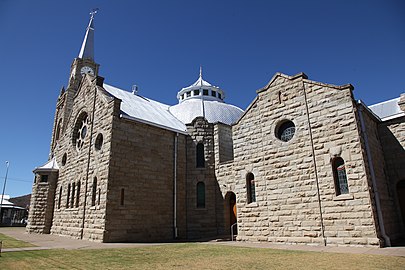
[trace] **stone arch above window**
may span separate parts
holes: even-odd
[[[196,167],[199,168],[204,168],[205,166],[205,159],[204,148],[204,144],[201,142],[197,144],[196,149]]]
[[[255,182],[254,174],[250,172],[246,174],[246,180],[247,198],[247,203],[251,203],[256,202]]]
[[[88,133],[89,128],[89,118],[87,113],[86,112],[82,112],[77,119],[76,122],[73,133],[73,144],[79,152],[81,150],[84,144],[84,142]]]
[[[205,201],[206,203],[205,194],[205,183],[203,182],[198,182],[196,188],[196,199],[197,205],[196,203],[197,208],[205,208]]]
[[[344,160],[340,157],[335,157],[332,161],[332,167],[334,180],[335,188],[336,195],[348,194],[349,192],[347,177],[345,168],[345,164]]]

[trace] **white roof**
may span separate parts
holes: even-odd
[[[187,130],[185,125],[181,121],[171,114],[169,110],[169,106],[161,103],[141,96],[112,86],[105,84],[103,86],[105,90],[113,96],[121,100],[121,110],[124,115],[131,119],[137,120],[141,122],[149,124],[178,132],[185,133]]]
[[[398,104],[400,100],[400,98],[397,98],[393,99],[376,104],[369,106],[368,106],[371,110],[374,113],[383,121],[393,119],[398,117],[405,116],[405,114],[400,108]]]
[[[4,195],[3,200],[2,199],[2,195],[0,195],[0,206],[3,208],[8,208],[21,209],[25,209],[23,208],[18,206],[13,204],[13,203],[9,201],[10,197],[9,195]]]
[[[44,171],[55,171],[59,170],[59,167],[55,158],[56,157],[54,157],[45,164],[43,166],[37,167],[35,168],[33,172]]]
[[[233,105],[228,104],[221,102],[213,100],[205,100],[203,98],[199,99],[191,99],[185,100],[181,103],[170,107],[169,111],[184,123],[188,124],[192,122],[195,118],[201,116],[205,118],[210,123],[215,123],[219,122],[230,125],[236,122],[240,117],[243,113],[243,110]]]

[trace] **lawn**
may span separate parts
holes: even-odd
[[[35,246],[29,243],[12,238],[1,233],[0,234],[0,241],[2,241],[2,249],[11,248],[31,247]]]
[[[131,269],[151,269],[155,270],[166,269],[249,269],[339,269],[405,269],[405,258],[401,257],[374,255],[344,254],[295,251],[234,247],[193,243],[156,246],[142,248],[108,249],[86,250],[51,250],[11,252],[3,253],[0,259],[0,270],[11,269]]]

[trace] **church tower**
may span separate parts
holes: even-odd
[[[93,76],[98,76],[99,65],[94,61],[94,17],[97,12],[97,8],[90,13],[90,19],[79,54],[73,61],[71,65],[70,74],[67,88],[62,87],[57,103],[51,144],[51,155],[61,135],[66,128],[66,125],[72,110],[73,101],[79,88],[82,79],[85,74],[89,74]]]

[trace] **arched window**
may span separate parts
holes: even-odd
[[[205,208],[205,184],[202,182],[198,182],[197,185],[197,204],[197,208]]]
[[[98,178],[94,177],[92,187],[92,198],[91,203],[92,201],[91,205],[94,206],[95,206],[96,202],[96,198],[97,184],[97,179]]]
[[[69,208],[70,192],[71,190],[71,184],[68,184],[67,194],[66,207],[67,208]]]
[[[58,122],[56,131],[55,138],[56,141],[59,140],[61,129],[61,118]]]
[[[333,174],[334,178],[336,195],[347,194],[349,193],[347,178],[346,173],[344,160],[341,157],[337,157],[332,160]]]
[[[71,208],[75,207],[75,183],[72,183],[72,188],[71,203],[70,201]]]
[[[204,144],[202,143],[198,143],[196,147],[196,167],[199,168],[204,168],[205,166],[204,146]]]
[[[58,204],[58,208],[59,210],[61,206],[62,192],[62,187],[61,185],[59,192]]]
[[[246,179],[247,195],[247,203],[249,203],[256,202],[255,185],[254,177],[253,173],[249,173],[246,175]]]
[[[77,190],[76,201],[76,205],[74,206],[79,207],[80,195],[80,181],[78,181],[77,186]]]

